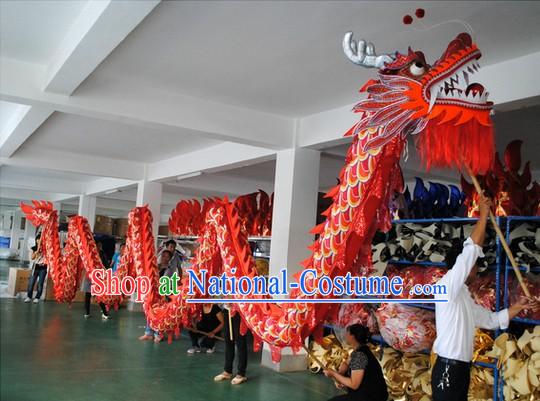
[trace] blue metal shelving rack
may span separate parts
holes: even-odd
[[[393,220],[392,225],[403,224],[416,224],[423,225],[435,223],[475,223],[478,218],[434,218],[430,219],[407,219]],[[501,309],[500,289],[501,287],[501,271],[505,265],[503,255],[502,245],[497,237],[496,242],[496,254],[497,264],[488,267],[495,270],[496,280],[496,312]],[[494,381],[493,392],[493,401],[499,401],[504,400],[502,389],[502,376],[495,360],[494,363],[474,362],[475,365],[493,370]],[[389,260],[388,264],[403,265],[433,266],[446,267],[446,263],[424,262],[416,262],[404,260]],[[416,304],[412,303],[407,305],[410,306],[434,311],[435,307],[431,304]],[[380,336],[372,336],[371,340],[383,346],[389,346]],[[498,217],[496,219],[500,227],[507,222],[502,218]],[[332,325],[326,325],[327,328],[334,329]],[[507,271],[505,271],[505,286],[506,284]],[[496,336],[499,336],[499,331],[496,331]],[[429,350],[426,350],[422,353],[429,353]]]

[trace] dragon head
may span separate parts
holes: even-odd
[[[55,211],[52,203],[47,201],[40,201],[32,200],[33,206],[25,204],[22,202],[20,203],[20,207],[25,216],[26,219],[31,222],[34,226],[38,227],[48,222],[52,214],[57,214],[57,212]]]
[[[440,58],[431,65],[427,63],[423,53],[409,49],[407,54],[376,55],[373,44],[361,40],[357,43],[352,38],[352,32],[348,32],[343,39],[343,51],[353,63],[366,67],[378,68],[378,79],[368,81],[361,90],[368,93],[368,97],[355,106],[354,111],[362,113],[362,117],[352,133],[365,128],[379,128],[379,133],[364,145],[366,149],[381,147],[397,135],[404,136],[418,134],[417,144],[421,155],[427,166],[447,167],[468,165],[474,172],[484,172],[491,166],[494,147],[490,112],[494,103],[487,101],[488,93],[481,84],[470,82],[472,75],[480,69],[477,61],[482,55],[468,33],[462,33],[452,40]]]

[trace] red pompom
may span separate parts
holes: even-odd
[[[405,15],[403,18],[403,23],[407,25],[411,24],[413,22],[413,18],[409,15]]]
[[[421,18],[423,18],[425,14],[425,10],[421,8],[417,8],[419,9],[416,9],[415,13],[416,17]]]

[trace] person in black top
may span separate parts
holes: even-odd
[[[37,233],[35,246],[31,247],[32,253],[31,258],[33,262],[33,269],[29,281],[27,292],[27,296],[24,301],[26,303],[32,302],[34,288],[37,281],[38,283],[38,287],[36,296],[33,300],[34,303],[39,303],[42,293],[44,286],[45,281],[47,274],[47,268],[42,250],[41,239],[41,233]]]
[[[338,388],[347,390],[347,394],[334,397],[329,401],[360,401],[364,400],[375,401],[387,401],[388,397],[388,393],[386,384],[380,364],[366,344],[369,337],[369,331],[366,327],[359,324],[354,324],[346,328],[346,341],[354,349],[348,362],[342,363],[338,371],[328,369],[323,372],[328,377],[334,379]]]
[[[206,349],[206,353],[213,353],[216,340],[214,336],[218,334],[222,329],[224,325],[224,318],[220,307],[215,304],[203,304],[202,318],[194,327],[198,330],[209,334],[205,335],[200,333],[189,331],[192,343],[192,347],[187,352],[191,354],[197,352],[201,352],[201,347]]]

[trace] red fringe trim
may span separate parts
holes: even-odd
[[[454,121],[440,124],[436,121],[431,121],[422,133],[418,134],[417,146],[422,160],[428,170],[432,167],[455,168],[462,169],[466,163],[475,174],[483,174],[490,169],[493,163],[495,150],[492,126],[481,125],[476,119],[472,119],[467,122],[456,126]]]

